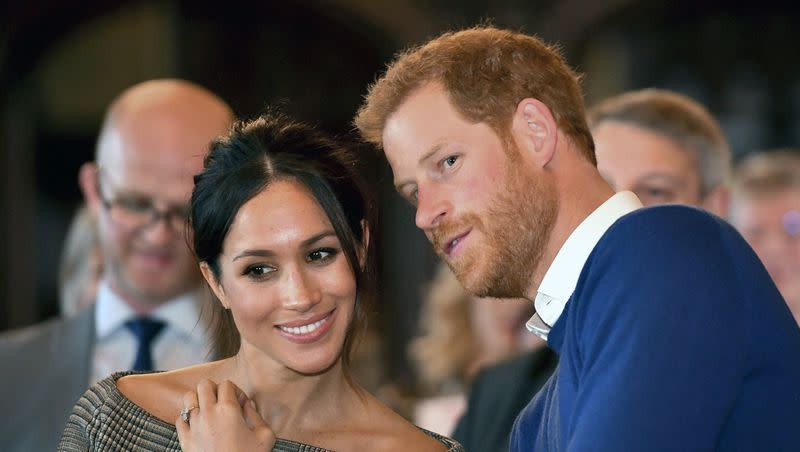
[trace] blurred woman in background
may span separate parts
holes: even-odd
[[[419,322],[422,334],[409,345],[409,353],[420,380],[422,398],[418,400],[413,410],[413,419],[416,424],[441,434],[450,435],[466,406],[466,391],[472,378],[482,368],[518,354],[544,345],[543,341],[525,329],[525,324],[534,312],[533,303],[523,299],[483,299],[472,296],[464,290],[447,265],[440,263],[436,274],[425,295]]]

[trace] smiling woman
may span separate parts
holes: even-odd
[[[357,333],[362,329],[364,307],[373,297],[373,253],[370,239],[375,204],[367,198],[351,151],[309,127],[272,114],[235,125],[229,134],[213,142],[202,173],[196,176],[190,215],[194,247],[203,275],[219,301],[214,305],[220,361],[163,373],[115,374],[88,390],[75,407],[61,441],[60,450],[104,449],[107,445],[126,450],[277,450],[281,451],[370,450],[461,451],[461,447],[453,441],[411,425],[360,387],[350,376],[349,361]]]
[[[236,257],[236,264],[247,264],[251,267],[231,266],[231,271],[242,273],[249,270],[251,275],[279,270],[277,266],[264,263],[280,252],[266,242],[288,241],[287,231],[297,234],[307,227],[308,215],[326,223],[310,233],[331,236],[337,243],[344,263],[349,264],[347,279],[355,279],[359,300],[354,309],[355,324],[347,327],[354,332],[363,322],[364,305],[370,303],[374,297],[373,248],[367,239],[374,222],[374,203],[365,197],[370,191],[363,188],[364,183],[354,169],[357,163],[353,153],[310,128],[291,122],[286,118],[274,117],[238,124],[230,135],[215,142],[205,162],[205,171],[196,177],[192,201],[190,222],[194,233],[194,249],[206,278],[214,290],[220,288],[221,278],[234,278],[223,269]],[[214,312],[221,320],[217,325],[218,351],[223,357],[232,355],[240,349],[240,332],[234,325],[234,312],[217,305]],[[343,347],[343,365],[348,365],[354,335],[349,332]],[[288,217],[278,226],[276,219],[301,211],[306,217],[294,224]],[[242,247],[226,260],[223,256],[236,246]],[[316,251],[311,247],[318,243],[304,243],[306,252]],[[259,214],[257,210],[269,216],[257,224]],[[252,228],[244,234],[234,226]]]

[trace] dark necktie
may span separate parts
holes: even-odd
[[[153,319],[146,317],[139,317],[126,322],[125,326],[131,330],[136,337],[138,342],[138,348],[132,370],[141,371],[149,371],[154,370],[151,349],[152,342],[162,330],[165,325],[163,321]]]

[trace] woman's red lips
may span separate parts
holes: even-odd
[[[307,344],[315,342],[323,337],[332,327],[336,314],[336,309],[320,316],[315,316],[309,319],[297,320],[274,326],[280,335],[292,342],[299,344]]]
[[[299,327],[304,325],[308,325],[319,321],[329,316],[333,311],[332,309],[331,311],[320,313],[304,319],[298,319],[278,324],[275,325],[278,327],[289,327],[287,328],[295,327]]]

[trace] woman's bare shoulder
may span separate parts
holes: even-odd
[[[116,380],[116,387],[122,395],[138,406],[154,416],[168,423],[174,423],[183,407],[183,396],[187,391],[194,390],[199,382],[210,374],[214,363],[208,363],[164,372],[133,374],[124,376]]]
[[[461,450],[451,448],[446,438],[425,431],[416,426],[374,398],[368,411],[374,427],[373,433],[376,444],[375,450],[398,451],[411,450],[437,452]]]

